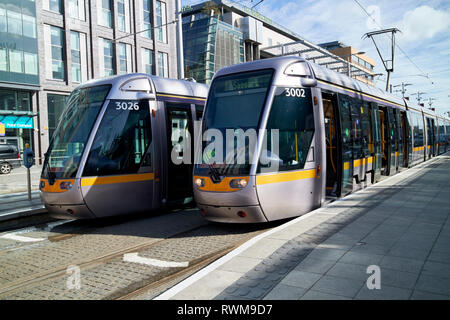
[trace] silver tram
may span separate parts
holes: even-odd
[[[201,117],[207,93],[207,85],[186,81],[169,79],[143,74],[129,74],[86,82],[75,89],[70,95],[45,157],[40,183],[41,199],[51,215],[60,218],[91,218],[117,215],[125,213],[151,210],[169,204],[186,202],[192,199],[192,166],[188,160],[176,166],[171,159],[171,153],[174,148],[179,150],[175,157],[185,157],[183,148],[193,148],[193,123]]]
[[[263,222],[297,216],[319,207],[329,198],[341,197],[363,187],[379,181],[382,176],[389,176],[447,151],[450,135],[450,121],[424,109],[383,91],[300,58],[291,56],[261,60],[223,68],[215,74],[210,87],[202,123],[202,140],[199,152],[201,159],[194,167],[193,187],[195,200],[202,213],[208,220],[220,222]],[[252,132],[257,132],[257,142],[252,144],[250,137]],[[235,161],[243,153],[245,161]],[[223,143],[218,143],[220,136],[225,138]]]

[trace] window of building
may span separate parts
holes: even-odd
[[[119,74],[125,74],[129,71],[128,68],[128,62],[127,45],[124,43],[118,43],[119,59]]]
[[[23,35],[27,37],[34,38],[36,38],[36,18],[34,17],[23,14],[22,16],[23,24]]]
[[[111,0],[98,0],[101,1],[101,4],[100,8],[101,12],[100,25],[112,28],[112,23]]]
[[[84,0],[68,0],[68,6],[69,10],[68,12],[70,17],[74,18],[85,21],[85,13]]]
[[[7,14],[8,33],[20,35],[22,35],[22,20],[21,13],[14,12],[14,11],[9,10],[8,9]]]
[[[24,73],[24,70],[23,55],[23,51],[15,50],[11,50],[10,48],[9,53],[9,68],[10,72]]]
[[[169,76],[168,71],[168,54],[163,52],[158,52],[158,76],[164,77],[168,77]]]
[[[65,70],[64,57],[64,40],[63,31],[61,28],[50,26],[51,46],[52,68],[52,79],[58,79],[65,80],[65,73],[64,68]]]
[[[111,41],[107,39],[103,39],[103,43],[104,63],[104,76],[109,76],[114,75],[114,54],[113,45],[112,41]]]
[[[129,6],[129,0],[118,0],[117,3],[118,26],[119,31],[128,32],[129,28],[126,17],[126,5],[128,10]]]
[[[158,27],[156,30],[156,39],[161,42],[166,43],[167,41],[167,29],[166,22],[167,24],[166,11],[166,5],[165,3],[160,1],[156,1],[156,26]]]
[[[4,33],[7,29],[7,24],[6,11],[5,9],[0,7],[0,30],[3,30]]]
[[[0,89],[0,110],[5,110],[28,111],[32,111],[31,104],[31,99],[29,91],[19,91],[7,89]]]
[[[60,13],[64,12],[62,10],[62,0],[48,0],[48,8],[46,7],[44,8],[54,12]],[[44,1],[44,4],[46,4],[46,1]]]
[[[14,50],[3,48],[0,51],[0,71],[6,71],[36,75],[38,74],[38,63],[37,54],[34,53],[24,52],[20,50]]]
[[[71,67],[72,79],[73,82],[82,82],[81,71],[81,59],[80,38],[80,34],[79,32],[71,31],[70,35],[71,53],[71,57],[72,63]]]
[[[152,1],[150,0],[143,0],[143,30],[147,30],[146,31],[141,33],[142,35],[151,39],[152,39],[152,25],[151,20],[152,22],[152,16],[151,11]]]
[[[47,95],[48,125],[49,137],[51,138],[58,124],[59,117],[60,117],[64,109],[64,108],[66,101],[67,96],[62,95],[48,94]]]
[[[0,71],[8,71],[8,50],[5,48],[0,48]]]
[[[142,52],[143,58],[143,65],[145,72],[145,73],[154,75],[154,60],[153,51],[148,49],[143,48],[143,54]]]
[[[37,75],[38,73],[38,61],[37,54],[33,53],[24,52],[24,73],[27,74]]]

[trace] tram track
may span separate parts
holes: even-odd
[[[73,265],[73,263],[61,267],[53,269],[53,270],[30,276],[11,283],[7,285],[0,288],[0,298],[6,293],[37,283],[50,279],[66,275],[66,271],[68,266]],[[80,261],[75,264],[82,270],[108,261],[115,258],[122,256],[127,253],[148,249],[161,243],[172,237],[166,239],[162,239],[158,241],[149,241],[149,243],[146,243],[135,246],[131,246],[115,252],[100,256],[94,259],[90,259],[87,261]],[[172,236],[173,237],[180,235],[188,231],[192,231],[196,229],[202,227],[200,226],[188,230],[184,230]]]
[[[57,281],[62,283],[67,276],[67,268],[71,265],[75,265],[80,268],[81,273],[90,272],[91,270],[100,269],[104,266],[112,262],[117,263],[121,262],[125,254],[135,252],[142,253],[155,251],[160,253],[162,248],[170,246],[169,241],[176,242],[178,246],[182,246],[185,239],[196,237],[196,234],[211,234],[215,237],[215,232],[224,235],[230,232],[231,227],[216,226],[215,224],[207,223],[184,229],[166,238],[158,240],[150,239],[138,245],[130,246],[91,258],[80,261],[71,261],[59,267],[39,273],[34,273],[11,282],[5,284],[0,287],[0,299],[9,299],[16,296],[25,291],[33,291],[34,288]],[[229,252],[243,243],[255,235],[272,227],[267,225],[262,228],[259,226],[246,229],[241,228],[239,232],[229,238],[226,245],[220,244],[216,249],[213,244],[209,245],[207,237],[198,241],[203,241],[203,246],[207,243],[207,253],[198,256],[189,261],[189,266],[185,268],[176,268],[161,270],[156,274],[122,288],[117,288],[117,290],[108,295],[104,296],[94,297],[100,299],[131,299],[141,294],[150,290],[155,290],[178,278],[193,272],[205,266]],[[213,231],[218,228],[221,232]]]

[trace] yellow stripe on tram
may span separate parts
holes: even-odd
[[[141,174],[121,175],[117,176],[97,177],[89,177],[81,179],[81,186],[85,187],[86,186],[99,185],[119,183],[135,182],[144,181],[150,181],[154,179],[154,173],[145,173]]]
[[[344,167],[343,165],[344,170],[348,170],[350,167],[350,162],[344,162]]]
[[[316,169],[307,170],[292,172],[280,173],[274,174],[260,175],[256,176],[256,181],[257,185],[269,184],[274,183],[286,182],[305,179],[316,178]]]

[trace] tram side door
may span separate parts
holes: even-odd
[[[339,195],[342,197],[349,193],[353,191],[353,153],[354,145],[353,147],[352,125],[351,110],[350,109],[351,105],[349,100],[342,96],[340,96],[339,101],[340,134],[341,150],[341,154],[339,166],[341,181],[340,186],[340,190]]]
[[[385,176],[389,175],[390,154],[389,135],[389,125],[387,107],[378,106],[378,115],[380,120],[381,146],[382,155],[381,164],[381,175]]]
[[[338,193],[339,172],[338,167],[338,156],[339,149],[338,145],[337,124],[336,113],[337,115],[337,100],[336,95],[322,93],[322,95],[325,131],[326,145],[326,196],[336,197]]]
[[[426,148],[427,158],[430,159],[432,155],[433,147],[433,132],[432,134],[433,129],[431,119],[427,117],[425,117],[426,121],[427,131],[427,146]]]
[[[182,202],[193,196],[192,184],[193,142],[193,124],[190,104],[181,104],[166,102],[167,136],[167,170],[167,188],[169,202]]]
[[[401,131],[399,137],[399,152],[401,152],[401,160],[400,165],[403,167],[408,167],[408,147],[407,140],[408,142],[407,127],[407,123],[406,112],[402,110],[399,114],[400,118],[399,122],[401,125]]]
[[[373,170],[374,172],[373,183],[379,180],[381,176],[382,156],[382,148],[381,133],[379,113],[378,106],[372,102],[370,109],[371,115],[371,125],[373,136],[373,157],[374,155],[373,164]]]

